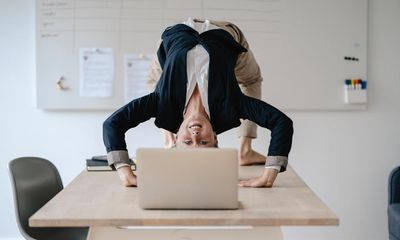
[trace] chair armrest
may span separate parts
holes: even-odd
[[[389,204],[396,203],[400,203],[400,166],[395,168],[391,171],[391,172],[389,176],[388,185],[388,198]]]

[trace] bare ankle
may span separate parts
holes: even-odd
[[[245,158],[250,156],[252,151],[252,149],[250,148],[242,148],[239,150],[239,154],[241,158]]]
[[[240,150],[239,148],[240,155],[245,155],[250,154],[252,150],[251,143],[252,143],[252,139],[248,137],[241,137],[240,140]]]

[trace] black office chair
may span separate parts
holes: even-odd
[[[388,214],[389,240],[400,240],[400,167],[395,167],[397,168],[393,169],[389,176],[389,187],[388,192],[389,197]]]
[[[82,240],[87,238],[88,228],[55,228],[29,227],[28,221],[30,216],[31,216],[59,192],[63,189],[63,185],[57,169],[51,162],[45,159],[33,157],[23,157],[12,160],[9,164],[10,177],[13,188],[15,207],[18,226],[21,233],[26,239],[49,240]]]

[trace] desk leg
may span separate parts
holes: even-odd
[[[247,229],[203,229],[173,229],[147,228],[143,229],[137,228],[130,229],[128,228],[106,227],[91,227],[88,236],[88,240],[108,240],[112,239],[125,240],[168,240],[204,240],[208,239],[217,240],[241,240],[245,239],[260,240],[283,240],[282,233],[280,227],[258,227]]]

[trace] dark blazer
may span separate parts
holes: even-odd
[[[103,124],[103,138],[108,152],[118,150],[126,150],[125,132],[131,128],[154,117],[156,126],[167,130],[176,133],[182,121],[186,98],[187,77],[186,58],[187,52],[197,44],[201,44],[210,55],[209,74],[208,99],[211,123],[215,132],[219,134],[240,125],[240,119],[248,119],[260,126],[271,130],[271,140],[268,153],[269,156],[288,156],[292,142],[293,128],[291,119],[274,107],[263,101],[246,96],[241,92],[235,76],[234,69],[238,55],[247,50],[237,43],[229,33],[222,29],[213,29],[200,34],[189,26],[182,24],[178,24],[166,29],[162,35],[162,42],[157,53],[160,64],[163,70],[159,81],[154,92],[132,101],[112,114]]]

